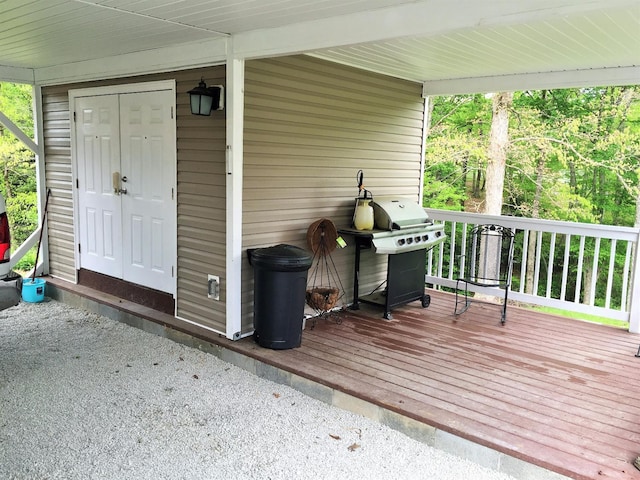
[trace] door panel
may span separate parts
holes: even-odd
[[[122,233],[120,219],[121,202],[119,196],[114,193],[112,182],[112,173],[120,169],[119,109],[117,96],[76,98],[76,133],[78,176],[80,256],[81,267],[118,277],[122,277]]]
[[[175,224],[175,203],[173,199],[173,190],[175,183],[175,130],[170,110],[173,103],[173,96],[171,91],[162,91],[120,95],[122,154],[122,175],[128,179],[123,185],[127,190],[127,195],[122,195],[123,239],[125,245],[123,263],[123,276],[127,280],[164,291],[173,291],[174,285],[172,270],[174,264]]]

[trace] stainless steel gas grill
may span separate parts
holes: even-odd
[[[423,208],[412,200],[396,197],[377,197],[373,202],[375,230],[341,229],[339,233],[353,236],[355,240],[354,292],[352,308],[358,310],[360,302],[384,306],[384,319],[392,319],[390,309],[420,299],[424,308],[430,305],[430,296],[425,293],[425,283],[426,251],[443,242],[446,238],[443,225],[433,223]],[[373,250],[375,254],[388,254],[387,274],[385,282],[369,295],[359,296],[360,257],[363,249]],[[387,287],[381,290],[382,285]]]

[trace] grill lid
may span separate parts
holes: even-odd
[[[379,197],[374,198],[373,204],[375,223],[377,228],[387,230],[400,230],[420,226],[424,226],[432,223],[424,209],[414,201],[408,198],[394,197]]]

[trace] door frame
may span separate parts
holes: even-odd
[[[173,277],[174,278],[172,295],[175,299],[177,295],[177,150],[176,125],[177,121],[176,96],[176,84],[175,79],[158,81],[134,83],[75,89],[70,89],[68,93],[70,122],[71,150],[71,168],[72,182],[76,183],[78,176],[77,142],[75,129],[74,114],[76,98],[106,95],[141,93],[165,90],[171,90],[174,100],[172,106],[173,115],[174,133],[172,138],[173,166],[176,173],[172,187],[175,193],[174,198],[174,232],[172,244],[168,247],[174,260]],[[80,255],[78,249],[80,243],[79,218],[79,200],[77,190],[74,186],[72,190],[74,233],[74,270],[75,282],[78,283],[78,271],[80,267]]]

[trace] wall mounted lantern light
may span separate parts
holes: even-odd
[[[188,92],[190,96],[191,113],[194,115],[200,115],[209,116],[212,110],[222,110],[224,107],[224,88],[222,85],[218,85],[207,87],[205,82],[201,79],[198,86]]]

